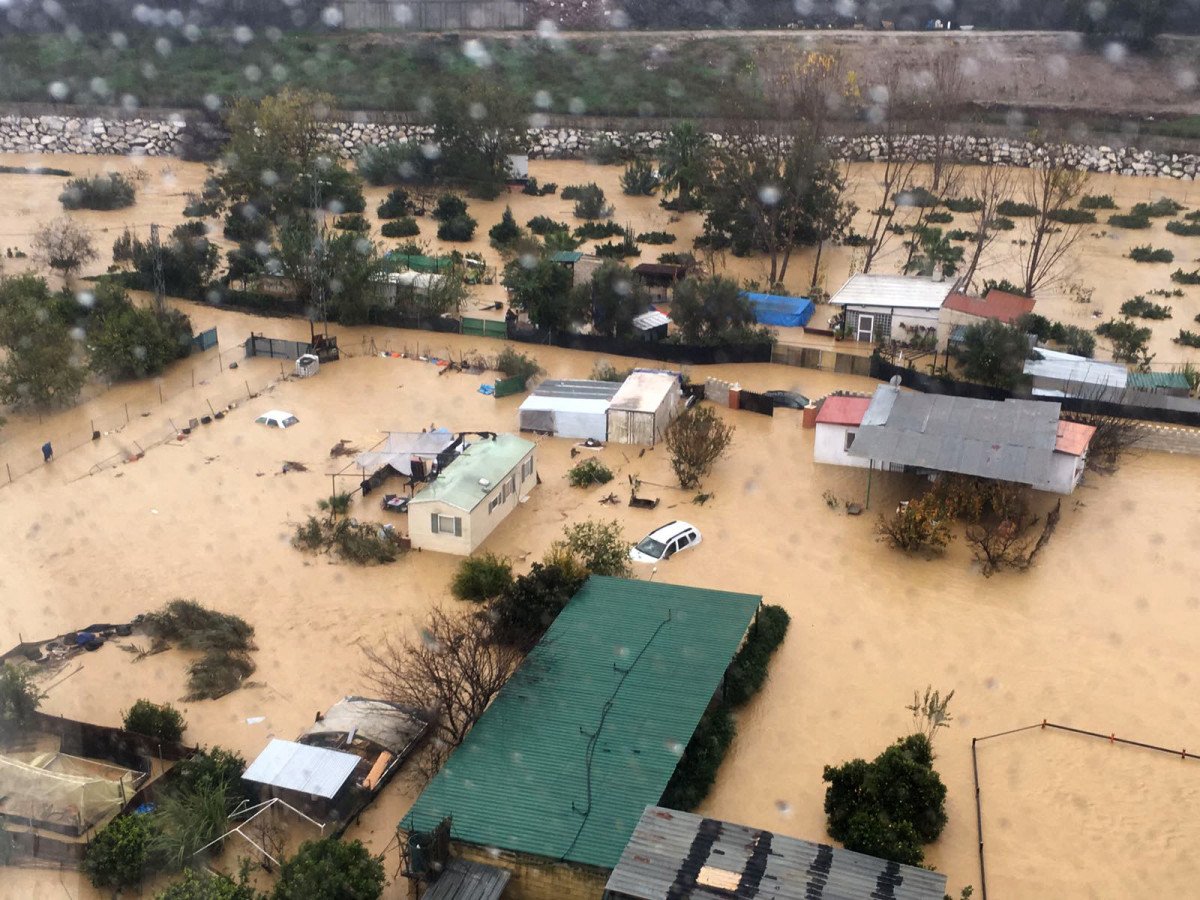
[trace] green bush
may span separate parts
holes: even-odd
[[[627,234],[620,242],[608,242],[595,245],[595,256],[606,259],[623,259],[640,255],[640,248],[636,243],[631,235]]]
[[[1000,215],[993,218],[989,224],[990,228],[995,231],[1010,231],[1015,228],[1015,224],[1011,218]]]
[[[462,242],[469,241],[473,238],[477,223],[475,219],[469,216],[464,215],[454,217],[440,223],[437,232],[437,236],[440,240],[452,242]]]
[[[1163,197],[1151,203],[1137,203],[1130,209],[1131,215],[1152,218],[1160,218],[1174,215],[1185,209],[1182,205],[1167,197]]]
[[[570,485],[576,487],[587,487],[597,484],[606,484],[614,478],[612,471],[596,458],[590,457],[579,462],[568,471],[567,475]]]
[[[534,235],[543,236],[555,231],[570,231],[570,226],[564,222],[559,222],[545,215],[538,215],[533,217],[527,222],[526,226]]]
[[[1130,230],[1143,230],[1149,228],[1151,224],[1150,220],[1145,214],[1128,213],[1130,214],[1114,214],[1108,217],[1107,223],[1111,226]]]
[[[1024,289],[1007,279],[984,279],[983,284],[983,290],[985,294],[993,289],[999,291],[1012,294],[1019,296],[1025,296]]]
[[[34,683],[31,670],[27,667],[0,661],[0,743],[17,735],[29,723],[40,704],[42,695]]]
[[[237,615],[222,613],[209,609],[191,599],[175,599],[156,611],[145,615],[140,626],[154,639],[174,643],[182,649],[203,651],[211,649],[237,651],[254,649],[252,641],[255,629]]]
[[[1180,284],[1191,285],[1200,284],[1200,269],[1193,270],[1190,272],[1186,272],[1181,269],[1178,269],[1170,275],[1172,281]]]
[[[391,219],[396,219],[408,216],[415,212],[415,207],[405,189],[397,187],[391,190],[385,199],[377,206],[377,217],[382,220]]]
[[[335,218],[333,224],[334,229],[363,233],[370,231],[370,224],[366,218],[360,213],[351,213],[353,214],[342,215]]]
[[[1131,248],[1129,254],[1129,258],[1137,262],[1160,263],[1169,263],[1174,261],[1174,253],[1168,249],[1162,248],[1155,248],[1148,244]]]
[[[1157,320],[1163,320],[1171,318],[1172,308],[1168,306],[1157,304],[1147,300],[1143,295],[1138,295],[1122,303],[1120,310],[1121,315],[1125,316]]]
[[[1130,319],[1126,318],[1121,320],[1111,319],[1095,328],[1097,334],[1111,341],[1113,345],[1113,358],[1118,361],[1132,363],[1146,361],[1147,348],[1153,332],[1149,327],[1139,326]]]
[[[432,219],[441,222],[445,222],[467,215],[468,207],[466,201],[454,194],[448,193],[439,196],[438,200],[431,214]]]
[[[623,193],[629,196],[652,196],[658,189],[660,185],[660,180],[651,164],[643,160],[636,160],[628,164],[621,177],[621,182]]]
[[[671,233],[660,231],[651,231],[637,234],[636,242],[651,245],[660,245],[673,244],[676,240],[676,236]]]
[[[628,577],[632,571],[629,554],[632,544],[625,539],[621,524],[616,521],[602,522],[590,519],[564,528],[563,547],[576,557],[589,573],[603,576]]]
[[[1038,207],[1032,204],[1009,200],[1004,200],[997,205],[996,210],[999,215],[1012,218],[1032,217],[1038,215]]]
[[[1178,337],[1172,340],[1181,345],[1191,347],[1200,347],[1200,334],[1187,330],[1180,329]]]
[[[137,885],[147,872],[151,832],[146,815],[123,815],[114,819],[91,840],[84,853],[82,869],[95,888],[125,888]]]
[[[536,360],[522,352],[518,351],[510,345],[506,345],[499,355],[496,362],[496,370],[510,378],[521,377],[525,381],[542,371]]]
[[[947,240],[954,241],[969,241],[974,240],[975,236],[974,232],[963,229],[953,229],[946,234]]]
[[[488,613],[493,639],[503,644],[524,647],[533,646],[581,586],[587,575],[580,567],[552,563],[534,562],[528,573],[517,577],[489,606]]]
[[[532,196],[541,196],[554,195],[557,191],[558,186],[554,183],[548,183],[541,186],[536,178],[530,176],[522,187],[522,194]]]
[[[488,234],[493,245],[499,247],[507,247],[524,236],[522,230],[515,220],[510,207],[506,206],[500,221],[489,230]]]
[[[252,799],[255,795],[254,789],[241,780],[247,764],[239,753],[216,746],[209,749],[204,749],[177,763],[172,772],[174,778],[171,784],[172,789],[184,789],[197,792],[212,791],[225,788],[230,795],[239,802],[244,799]]]
[[[938,197],[923,186],[918,186],[899,192],[896,196],[896,207],[907,207],[928,208],[937,206],[940,201]]]
[[[145,699],[139,699],[123,715],[123,729],[168,742],[179,742],[186,728],[186,724],[182,714],[170,704],[157,704]]]
[[[256,891],[248,882],[248,876],[244,871],[237,882],[225,874],[189,868],[185,870],[183,878],[156,894],[155,900],[266,900],[265,896]]]
[[[709,709],[701,718],[694,733],[688,742],[663,794],[661,806],[686,811],[693,810],[703,802],[716,778],[717,773],[726,753],[736,734],[736,726],[728,706],[720,704]]]
[[[506,559],[489,552],[477,557],[468,557],[462,560],[457,568],[451,583],[451,591],[454,597],[460,600],[474,602],[488,602],[499,596],[513,584],[512,564]]]
[[[965,197],[963,198],[951,198],[943,201],[943,205],[953,213],[973,213],[982,210],[983,206],[982,202],[976,198],[972,197]]]
[[[790,621],[790,615],[780,606],[764,605],[760,610],[743,645],[734,658],[726,675],[724,693],[725,702],[738,707],[747,702],[765,683],[771,657],[784,640]]]
[[[239,651],[219,650],[208,650],[203,656],[188,667],[188,692],[185,699],[191,701],[206,699],[218,699],[238,689],[246,678],[255,671],[255,666],[248,654]]]
[[[271,900],[377,900],[381,896],[386,880],[382,858],[373,856],[359,840],[345,842],[334,837],[304,842],[294,856],[284,861]]]
[[[1089,210],[1068,208],[1049,212],[1047,218],[1053,221],[1065,224],[1092,224],[1098,222],[1095,213]]]
[[[150,816],[151,833],[148,846],[149,858],[153,867],[165,871],[178,871],[193,861],[197,852],[223,835],[229,827],[228,817],[238,801],[227,782],[210,787],[197,788],[175,785],[158,797],[156,809]]]
[[[564,188],[561,195],[565,199],[575,199],[575,205],[573,210],[575,217],[583,219],[602,219],[610,217],[614,209],[607,203],[603,190],[593,182],[586,185]]]
[[[925,219],[926,224],[946,224],[953,221],[953,215],[949,212],[932,211],[926,214]]]
[[[1168,232],[1182,236],[1200,236],[1200,221],[1170,220],[1165,227]]]
[[[1102,195],[1097,195],[1085,194],[1081,199],[1079,203],[1079,208],[1092,210],[1101,209],[1116,209],[1117,206],[1111,195],[1106,194]]]
[[[394,185],[411,178],[417,167],[424,168],[419,159],[423,154],[419,145],[412,143],[393,143],[369,146],[363,149],[356,158],[356,166],[358,173],[367,183],[375,186]]]
[[[83,209],[106,211],[130,207],[135,203],[136,191],[134,183],[125,175],[118,173],[109,173],[72,179],[68,181],[64,190],[59,196],[59,200],[63,207],[70,210]]]
[[[393,220],[384,222],[381,227],[380,232],[382,236],[393,238],[403,238],[417,236],[420,232],[420,226],[413,217],[403,217]]]
[[[611,221],[604,221],[600,222],[588,222],[575,228],[574,233],[575,237],[586,240],[594,240],[617,236],[624,237],[626,232],[623,227]]]

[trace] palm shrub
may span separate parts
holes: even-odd
[[[623,193],[630,196],[652,196],[657,190],[660,184],[660,180],[652,165],[648,162],[643,160],[634,160],[628,164],[621,176],[621,182]]]

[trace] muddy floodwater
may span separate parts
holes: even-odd
[[[660,566],[656,579],[755,593],[791,612],[792,626],[760,695],[736,715],[739,733],[701,812],[803,838],[824,840],[822,768],[857,756],[872,757],[909,729],[912,692],[928,685],[955,692],[952,725],[936,737],[937,767],[947,784],[949,824],[926,860],[948,875],[952,894],[980,880],[971,739],[1048,720],[1176,748],[1200,749],[1195,661],[1200,653],[1200,458],[1144,453],[1105,478],[1091,474],[1064,504],[1061,524],[1031,572],[982,577],[959,538],[936,561],[905,557],[876,542],[873,521],[920,487],[913,479],[874,475],[868,514],[851,518],[822,499],[865,500],[865,472],[813,464],[813,435],[787,410],[772,418],[720,409],[736,430],[733,449],[705,482],[706,504],[675,488],[664,450],[608,446],[599,457],[615,471],[618,495],[632,474],[662,503],[654,512],[600,504],[612,486],[583,490],[567,486],[571,441],[539,438],[540,485],[484,545],[526,568],[574,521],[616,517],[633,540],[671,518],[685,518],[702,529],[703,545]],[[47,711],[112,725],[138,697],[178,704],[187,718],[191,742],[230,747],[253,759],[271,736],[292,739],[335,700],[364,689],[362,646],[414,628],[431,605],[447,600],[456,557],[412,552],[389,566],[360,568],[302,554],[290,545],[291,532],[331,490],[329,449],[342,439],[366,450],[388,430],[514,430],[520,397],[496,400],[477,391],[492,376],[446,373],[421,360],[380,357],[383,348],[438,355],[499,351],[496,341],[452,335],[334,327],[348,356],[307,380],[282,379],[279,361],[243,359],[238,345],[252,329],[285,338],[308,338],[305,321],[267,319],[181,302],[197,329],[217,326],[222,347],[176,364],[163,379],[89,391],[79,407],[50,416],[11,415],[0,435],[0,465],[12,461],[22,474],[0,489],[0,646],[65,632],[90,622],[122,621],[180,596],[246,617],[257,631],[253,683],[217,701],[183,702],[187,656],[174,650],[141,660],[109,644],[46,677]],[[1190,896],[1194,888],[1193,850],[1200,838],[1198,763],[1059,731],[1032,729],[977,745],[989,893],[996,898]],[[1168,284],[1169,266],[1137,265],[1119,256],[1135,243],[1170,246],[1187,269],[1200,240],[1166,235],[1159,219],[1149,234],[1108,233],[1081,246],[1075,278],[1096,288],[1092,306],[1111,314],[1126,296]],[[178,223],[183,192],[199,185],[203,167],[149,159],[136,208],[81,216],[112,238],[123,223]],[[676,232],[684,248],[699,228],[698,216],[672,223],[654,200],[621,197],[617,168],[534,162],[531,172],[544,182],[599,181],[617,205],[617,221]],[[764,364],[692,368],[690,375],[726,377],[754,390],[793,389],[815,398],[837,389],[872,391],[871,380]],[[3,175],[4,245],[25,246],[34,223],[54,213],[61,179]],[[420,787],[402,774],[348,833],[383,852]],[[2,897],[99,897],[73,873],[4,871]],[[1092,193],[1113,193],[1122,207],[1167,193],[1188,205],[1190,188],[1166,180],[1097,178]],[[1199,288],[1184,288],[1172,321],[1153,324],[1159,361],[1188,358],[1168,337],[1200,312]],[[552,377],[587,377],[597,356],[527,346]],[[518,196],[508,198],[520,222],[539,212],[569,221],[569,203]],[[1053,292],[1038,300],[1040,313],[1083,322],[1091,310]],[[23,158],[80,172],[133,163],[81,157]],[[228,415],[179,441],[170,436],[190,418],[234,403]],[[252,420],[271,407],[295,412],[299,426],[271,431]],[[828,285],[837,288],[850,262],[846,250],[826,252]],[[503,211],[503,202],[470,204],[483,235]],[[802,253],[789,271],[788,286],[802,291],[812,260]],[[353,516],[402,524],[359,496]],[[737,277],[761,277],[762,260],[729,260]],[[44,466],[36,449],[48,438],[63,450]],[[855,168],[856,189],[865,192],[871,169]],[[987,274],[1015,274],[999,256]],[[308,470],[283,472],[284,461],[302,462]],[[387,861],[389,876],[399,866],[393,845]],[[403,880],[387,896],[405,896]]]

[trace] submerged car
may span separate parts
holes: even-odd
[[[775,390],[765,391],[763,396],[769,399],[775,408],[804,409],[810,405],[810,400],[803,395],[793,391]]]
[[[299,423],[298,418],[290,412],[278,410],[270,410],[256,418],[255,422],[269,427],[285,429]]]
[[[668,559],[681,550],[695,546],[701,542],[702,536],[698,529],[688,523],[681,521],[673,521],[651,532],[630,550],[630,557],[634,562],[653,563]]]

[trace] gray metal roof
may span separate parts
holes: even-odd
[[[1035,380],[1035,387],[1050,387],[1045,384],[1037,384],[1038,380],[1061,382],[1061,386],[1083,388],[1105,387],[1121,390],[1126,388],[1128,377],[1128,370],[1123,364],[1100,361],[1042,347],[1036,347],[1034,351],[1040,358],[1027,360],[1024,366],[1024,373]],[[1077,389],[1065,391],[1069,394],[1080,394],[1085,392]]]
[[[404,754],[426,731],[428,723],[414,711],[388,701],[350,696],[338,701],[301,735],[302,738],[320,735],[350,734],[370,741],[395,755]]]
[[[1061,406],[1053,402],[1009,399],[1004,402],[904,392],[891,384],[878,387],[848,454],[887,463],[1039,486],[1050,485]]]
[[[546,380],[537,385],[531,395],[571,398],[576,399],[594,399],[611,400],[621,387],[620,383],[603,381],[581,380]]]
[[[508,870],[458,858],[449,861],[440,877],[429,886],[421,896],[423,900],[495,900],[502,894],[512,875]]]
[[[651,311],[635,316],[632,321],[633,326],[639,330],[648,330],[670,324],[671,319],[658,310],[651,310]]]
[[[613,896],[638,900],[862,900],[877,897],[895,900],[943,900],[947,876],[930,870],[901,865],[859,853],[677,811],[647,806],[605,889]]]
[[[360,762],[360,757],[348,753],[277,739],[273,739],[244,772],[243,778],[250,781],[330,799],[335,796]]]

